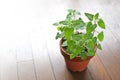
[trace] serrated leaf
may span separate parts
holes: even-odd
[[[67,41],[64,41],[62,45],[62,47],[66,47],[67,45]]]
[[[92,21],[94,16],[94,15],[89,13],[85,13],[85,15],[86,15],[88,19]]]
[[[101,19],[99,19],[98,22],[99,27],[103,29],[105,29],[105,24],[103,20]]]
[[[74,28],[70,28],[66,27],[64,30],[64,34],[66,39],[70,39],[70,38],[72,35],[74,31]]]
[[[70,54],[70,59],[74,59],[75,58],[75,54]]]
[[[99,13],[96,13],[94,16],[95,21],[97,18],[98,20],[99,14]]]
[[[98,42],[97,47],[98,49],[102,50],[101,44],[99,43]]]
[[[98,37],[99,41],[103,41],[104,37],[104,35],[103,31],[99,33],[97,37]]]

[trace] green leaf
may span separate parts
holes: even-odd
[[[99,27],[103,29],[105,29],[105,24],[103,20],[101,19],[99,19],[98,22]]]
[[[58,29],[56,30],[61,31],[62,26],[61,28],[60,26],[56,28]]]
[[[84,35],[80,34],[74,34],[72,35],[72,39],[73,39],[77,41],[78,41],[83,38],[81,37]]]
[[[102,50],[101,44],[99,43],[98,42],[97,47],[98,49]]]
[[[87,33],[91,33],[92,32],[96,29],[97,25],[97,24],[92,25],[92,22],[88,22],[87,27],[86,25],[86,29]]]
[[[74,59],[76,55],[74,54],[70,54],[70,59]]]
[[[68,9],[69,14],[70,13],[74,12],[76,11],[72,9]]]
[[[58,25],[57,30],[63,32],[65,27],[59,26]]]
[[[86,55],[90,56],[94,56],[95,54],[94,47],[94,43],[92,39],[89,39],[87,44],[88,54]]]
[[[64,34],[66,39],[70,39],[70,38],[72,35],[74,31],[74,28],[70,28],[66,27],[64,30]]]
[[[94,47],[94,43],[92,39],[89,39],[87,45],[87,46],[89,49],[93,49]]]
[[[78,11],[76,11],[75,14],[80,15],[82,14]]]
[[[61,38],[65,37],[64,36],[64,34],[62,32],[61,34],[58,32],[57,31],[56,38],[56,39]]]
[[[94,16],[95,21],[97,18],[98,20],[99,14],[99,13],[96,13]]]
[[[85,53],[83,53],[80,55],[82,60],[86,60],[87,56],[87,54]]]
[[[93,35],[92,33],[86,33],[85,35],[84,33],[84,38],[85,40],[90,39],[94,36]]]
[[[73,40],[69,40],[67,41],[68,49],[71,51],[75,48],[76,44],[77,43]]]
[[[67,20],[72,19],[73,15],[73,13],[76,11],[72,9],[68,9],[68,13],[66,17]]]
[[[55,23],[52,25],[57,26],[59,25],[59,23]]]
[[[66,17],[66,20],[71,20],[72,17],[72,13],[68,13]]]
[[[85,15],[86,15],[88,19],[92,21],[94,16],[94,15],[89,13],[85,13]]]
[[[91,29],[92,25],[92,22],[88,22],[86,28],[87,33],[93,32],[92,31],[92,27]]]
[[[84,40],[82,38],[80,41],[79,39],[79,44],[81,47],[81,49],[85,49],[84,48],[82,45],[84,44]]]
[[[88,49],[88,53],[87,56],[94,56],[95,54],[94,50]]]
[[[69,14],[70,13],[74,13],[76,15],[80,15],[81,13],[80,12],[73,9],[68,9]]]
[[[95,55],[94,46],[94,41],[93,43],[92,39],[89,39],[87,44],[88,54],[86,55],[90,56],[94,56]]]
[[[82,53],[82,51],[80,45],[79,44],[75,46],[77,47],[74,48],[74,53],[77,55]]]
[[[72,27],[73,25],[75,29],[84,29],[85,25],[85,22],[80,18],[77,20],[72,21]]]
[[[94,43],[95,45],[97,41],[97,37],[95,37],[92,39]]]
[[[103,41],[104,37],[104,35],[103,31],[99,33],[97,37],[98,37],[99,41]]]
[[[59,24],[66,25],[68,25],[68,22],[66,21],[60,21]]]
[[[64,41],[62,45],[62,47],[66,47],[67,45],[67,41]]]

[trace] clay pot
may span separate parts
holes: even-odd
[[[67,67],[69,68],[67,69],[71,69],[69,70],[76,72],[74,71],[79,71],[80,72],[86,69],[88,64],[90,60],[93,56],[88,56],[86,60],[82,60],[80,56],[76,56],[75,58],[71,60],[70,57],[71,56],[67,53],[66,52],[62,46],[62,42],[63,42],[61,38],[60,43],[60,50],[62,54],[64,57],[65,62]],[[95,50],[96,52],[97,47],[96,45]]]

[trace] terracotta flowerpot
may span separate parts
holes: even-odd
[[[82,60],[80,56],[76,56],[75,58],[71,60],[70,57],[71,56],[67,53],[66,52],[62,46],[62,42],[63,42],[61,38],[60,43],[60,50],[62,54],[64,57],[65,62],[67,67],[69,68],[67,69],[71,69],[69,70],[76,72],[74,71],[79,71],[80,72],[86,69],[88,64],[90,60],[93,56],[88,56],[86,60]],[[96,50],[98,48],[95,48],[95,52]]]

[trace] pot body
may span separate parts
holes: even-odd
[[[69,70],[76,72],[74,71],[79,71],[80,72],[86,69],[88,64],[90,60],[93,56],[88,56],[86,60],[82,60],[81,57],[77,56],[73,59],[71,61],[70,56],[67,52],[66,54],[66,52],[62,47],[62,38],[60,41],[60,50],[62,54],[64,57],[65,62],[67,67],[69,68],[67,69],[71,69]],[[95,51],[96,51],[96,50],[95,49]]]

